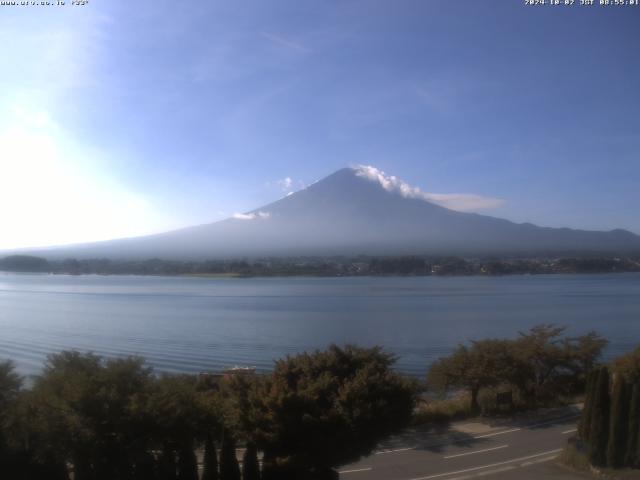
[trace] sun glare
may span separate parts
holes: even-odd
[[[97,167],[97,162],[73,143],[45,111],[33,111],[17,106],[11,111],[10,120],[0,132],[0,150],[2,157],[0,168],[0,216],[3,224],[0,248],[15,248],[92,241],[119,237],[140,235],[154,231],[159,223],[158,215],[146,199],[125,189],[112,178],[105,175]]]

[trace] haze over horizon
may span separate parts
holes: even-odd
[[[492,208],[503,200],[466,194],[437,194],[426,192],[372,166],[341,169],[303,189],[245,213],[237,213],[227,219],[147,236],[47,248],[22,250],[30,254],[50,259],[63,258],[126,260],[142,260],[152,258],[168,260],[190,260],[270,257],[355,255],[518,256],[563,255],[624,255],[640,253],[640,237],[625,230],[591,231],[562,228],[546,228],[527,223],[519,224],[495,217],[470,213],[479,208]]]
[[[144,0],[135,4],[94,1],[83,7],[2,8],[0,36],[7,46],[0,82],[0,189],[1,249],[77,243],[150,234],[218,220],[251,211],[310,184],[345,166],[371,165],[400,178],[450,208],[545,226],[603,230],[622,228],[639,234],[640,175],[639,66],[634,47],[640,39],[640,8],[531,8],[516,2],[497,2],[490,8],[477,2],[408,2],[402,7],[383,1],[315,2],[251,2],[251,8],[220,2],[163,5]]]

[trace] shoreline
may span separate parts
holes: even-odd
[[[284,273],[262,274],[247,274],[234,272],[218,273],[137,273],[134,272],[120,273],[83,272],[81,273],[63,272],[13,271],[0,270],[0,275],[44,275],[78,277],[96,276],[103,277],[154,277],[177,278],[226,279],[299,278],[499,278],[503,277],[578,276],[611,275],[640,274],[640,270],[624,271],[567,272],[525,272],[503,273],[427,274],[340,274]]]

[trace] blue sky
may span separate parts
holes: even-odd
[[[180,2],[91,0],[87,6],[0,6],[0,39],[5,47],[0,78],[0,215],[4,225],[0,248],[76,242],[142,234],[219,219],[263,205],[343,167],[357,164],[372,165],[430,193],[462,193],[504,200],[481,212],[518,221],[593,229],[626,228],[640,234],[640,55],[640,7],[525,6],[521,1],[306,1]]]

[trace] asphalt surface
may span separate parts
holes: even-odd
[[[490,478],[501,479],[582,479],[590,477],[576,473],[557,465],[556,459],[570,436],[575,434],[579,413],[575,406],[546,412],[535,417],[529,416],[492,421],[457,423],[440,430],[410,431],[393,439],[370,456],[340,469],[340,479],[347,480],[460,480]]]

